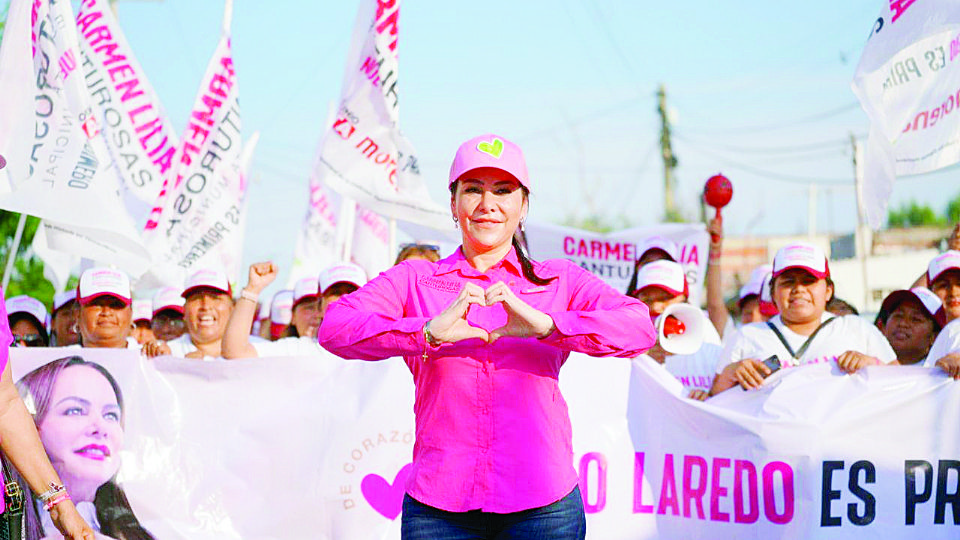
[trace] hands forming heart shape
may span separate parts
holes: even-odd
[[[451,343],[470,338],[479,338],[491,344],[503,337],[545,337],[554,331],[555,326],[552,318],[519,299],[505,283],[497,282],[485,290],[473,283],[466,283],[455,300],[442,312],[429,322],[430,334],[440,342]],[[498,303],[502,303],[508,315],[506,324],[490,332],[470,324],[466,318],[470,305],[492,306]]]

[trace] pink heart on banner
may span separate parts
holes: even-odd
[[[392,484],[382,477],[376,474],[369,474],[364,477],[361,483],[361,491],[364,497],[374,510],[392,521],[401,513],[406,481],[413,463],[406,465],[397,473]]]

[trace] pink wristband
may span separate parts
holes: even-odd
[[[65,491],[61,492],[61,493],[47,501],[44,506],[46,511],[50,511],[53,507],[62,502],[70,499],[69,494]]]

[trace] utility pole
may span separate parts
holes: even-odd
[[[851,132],[850,139],[853,151],[853,160],[855,187],[857,207],[857,227],[855,231],[856,254],[861,264],[861,279],[863,286],[863,310],[867,311],[871,310],[870,301],[871,296],[870,291],[867,260],[870,256],[872,251],[872,232],[866,224],[865,213],[865,204],[863,196],[864,167],[862,146],[857,142],[855,136]]]
[[[665,221],[671,221],[676,220],[679,215],[676,207],[674,195],[674,185],[673,170],[677,164],[677,160],[672,151],[670,131],[670,125],[667,113],[665,86],[661,84],[658,90],[658,110],[661,120],[661,135],[660,139],[661,147],[661,151],[664,167],[664,203]]]

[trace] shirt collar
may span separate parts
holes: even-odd
[[[462,246],[457,249],[449,256],[437,262],[438,268],[436,275],[443,275],[458,271],[465,276],[477,276],[482,274],[472,267],[463,254]],[[491,271],[501,266],[517,276],[523,276],[522,269],[515,247],[511,247],[503,259],[491,267]]]
[[[783,322],[780,314],[778,314],[769,320],[780,329],[783,330],[787,330],[792,332]],[[827,311],[824,311],[821,316],[821,324],[837,316]]]

